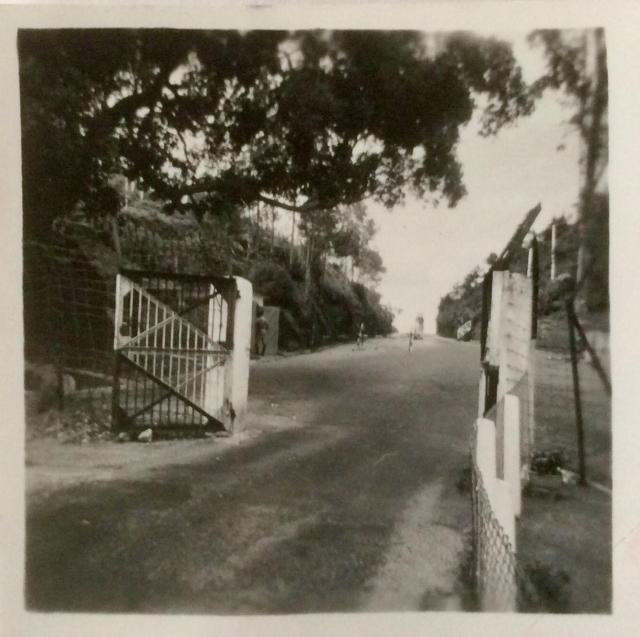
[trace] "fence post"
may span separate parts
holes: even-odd
[[[530,344],[528,372],[528,424],[527,422],[529,443],[530,447],[529,451],[532,452],[535,446],[535,395],[536,373],[536,361],[539,302],[539,288],[540,272],[539,247],[537,237],[534,235],[531,245],[532,263],[531,277],[532,285],[531,339]],[[529,478],[529,464],[526,464],[526,472],[525,481],[528,482]]]
[[[517,590],[514,565],[512,556],[515,552],[516,544],[516,532],[511,487],[507,482],[496,477],[496,434],[495,423],[490,419],[478,418],[477,423],[476,456],[478,469],[491,511],[499,525],[499,529],[493,529],[489,526],[489,532],[502,531],[509,542],[511,551],[505,556],[503,549],[508,548],[502,546],[502,535],[498,538],[498,542],[485,542],[483,538],[479,538],[480,549],[476,557],[479,562],[476,569],[483,580],[480,585],[482,610],[491,611],[512,611],[516,609]],[[506,560],[507,564],[499,574],[494,566],[501,560]],[[480,526],[486,532],[484,522],[480,521]]]
[[[489,603],[488,599],[491,589],[491,569],[492,558],[489,554],[492,548],[491,542],[487,541],[487,535],[491,528],[485,509],[486,505],[491,506],[492,498],[491,493],[494,486],[496,473],[496,434],[494,421],[480,417],[476,422],[475,456],[477,471],[487,500],[484,500],[481,493],[475,493],[478,500],[485,503],[477,508],[475,533],[475,568],[480,605],[483,610],[487,610]]]
[[[612,388],[608,377],[603,367],[599,357],[589,342],[580,322],[575,312],[573,312],[572,321],[577,332],[581,340],[583,345],[587,350],[590,356],[591,363],[598,374],[608,395],[611,396]]]
[[[578,454],[579,476],[579,483],[583,486],[587,484],[586,473],[586,466],[584,440],[584,433],[581,402],[580,386],[574,328],[575,318],[575,312],[572,300],[567,299],[565,303],[568,323],[573,385],[576,427]]]
[[[505,397],[504,412],[504,478],[510,488],[513,505],[513,513],[519,517],[521,512],[521,477],[520,454],[520,401],[516,395],[507,394]]]
[[[496,477],[496,433],[495,424],[492,420],[484,418],[478,418],[477,423],[476,456],[478,468],[480,471],[484,487],[490,501],[494,481]]]

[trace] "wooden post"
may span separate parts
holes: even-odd
[[[608,395],[610,396],[612,392],[611,384],[607,375],[602,366],[600,359],[590,344],[575,312],[574,311],[572,317],[574,326],[577,331],[584,346],[590,354],[591,361],[603,384]]]
[[[574,401],[576,428],[578,453],[579,483],[583,486],[587,484],[586,471],[586,466],[584,442],[584,431],[581,404],[581,398],[578,366],[574,327],[575,315],[574,308],[572,300],[566,300],[566,307],[568,323],[572,373],[573,383]]]

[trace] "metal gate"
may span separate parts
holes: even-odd
[[[224,396],[226,364],[233,345],[233,315],[236,286],[233,278],[122,270],[116,281],[115,331],[114,338],[115,362],[112,411],[114,428],[118,430],[143,430],[147,428],[196,431],[227,429],[234,416],[233,409]]]

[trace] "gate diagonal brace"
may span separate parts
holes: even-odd
[[[122,354],[119,354],[122,360],[159,386],[166,390],[167,394],[162,400],[173,395],[193,409],[195,411],[203,416],[207,421],[207,426],[214,427],[218,430],[226,430],[224,424],[219,420],[175,389],[149,372],[143,367],[133,361],[128,357]],[[132,416],[126,416],[127,423],[131,421]],[[149,404],[142,413],[150,408]],[[192,429],[197,426],[192,425],[188,428]],[[171,429],[176,427],[167,427]]]
[[[175,392],[178,392],[190,383],[209,371],[223,364],[226,357],[226,351],[194,350],[163,350],[155,348],[133,348],[125,347],[118,351],[134,354],[138,352],[147,353],[152,351],[164,353],[174,351],[184,352],[182,355],[177,354],[173,358],[181,358],[189,360],[193,360],[193,353],[205,357],[215,357],[214,363],[199,370],[193,373],[174,385],[167,383]],[[164,382],[162,375],[159,377],[149,372],[154,377]],[[125,354],[126,358],[139,365],[134,359]]]

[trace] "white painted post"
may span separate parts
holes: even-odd
[[[215,354],[208,356],[206,364],[209,369],[206,373],[204,405],[205,410],[219,419],[223,420],[224,395],[225,377],[225,365],[220,365],[212,367],[215,361]],[[216,326],[220,324],[220,319],[219,312],[216,312],[217,304],[217,297],[213,296],[215,290],[213,285],[210,285],[209,292],[211,297],[209,301],[207,334],[210,339],[217,343],[215,332]],[[225,317],[224,327],[226,331],[226,315]]]
[[[251,283],[246,279],[239,277],[235,277],[237,292],[237,297],[235,301],[233,331],[233,347],[227,367],[225,387],[225,397],[229,402],[235,413],[235,418],[233,424],[233,430],[241,430],[246,415],[248,399],[249,370],[252,323],[252,300],[253,296]]]
[[[491,502],[491,497],[490,492],[493,488],[493,482],[496,477],[496,435],[495,424],[492,420],[480,417],[477,422],[476,453],[476,461],[481,474],[482,479],[485,490]]]
[[[496,438],[495,425],[493,421],[485,418],[478,418],[476,422],[476,446],[475,453],[477,467],[489,505],[491,505],[496,473]],[[479,579],[481,595],[481,603],[484,610],[487,601],[487,595],[491,594],[490,570],[492,558],[488,553],[491,549],[491,543],[487,541],[486,532],[487,528],[483,519],[480,523],[478,542],[478,551],[476,557],[476,566]]]
[[[482,483],[494,516],[502,528],[511,546],[511,550],[515,555],[516,545],[516,535],[515,518],[510,484],[496,477],[496,444],[495,425],[492,420],[480,418],[477,421],[476,453],[477,464],[482,478]],[[478,570],[486,575],[481,603],[483,610],[492,611],[516,611],[517,590],[514,569],[509,569],[499,574],[500,580],[495,579],[497,574],[488,572],[483,563]],[[498,554],[491,557],[491,564],[497,559],[505,559],[502,553],[502,547],[489,545],[488,550],[494,549],[498,550]],[[504,577],[509,578],[505,586]]]
[[[115,305],[114,318],[114,339],[113,346],[114,350],[118,350],[119,342],[120,329],[122,322],[122,293],[121,289],[122,283],[122,276],[118,273],[116,276]]]
[[[520,401],[518,397],[514,395],[508,394],[505,396],[504,411],[504,478],[511,490],[511,495],[513,503],[513,511],[516,516],[520,516],[521,510],[521,479],[520,456]]]

